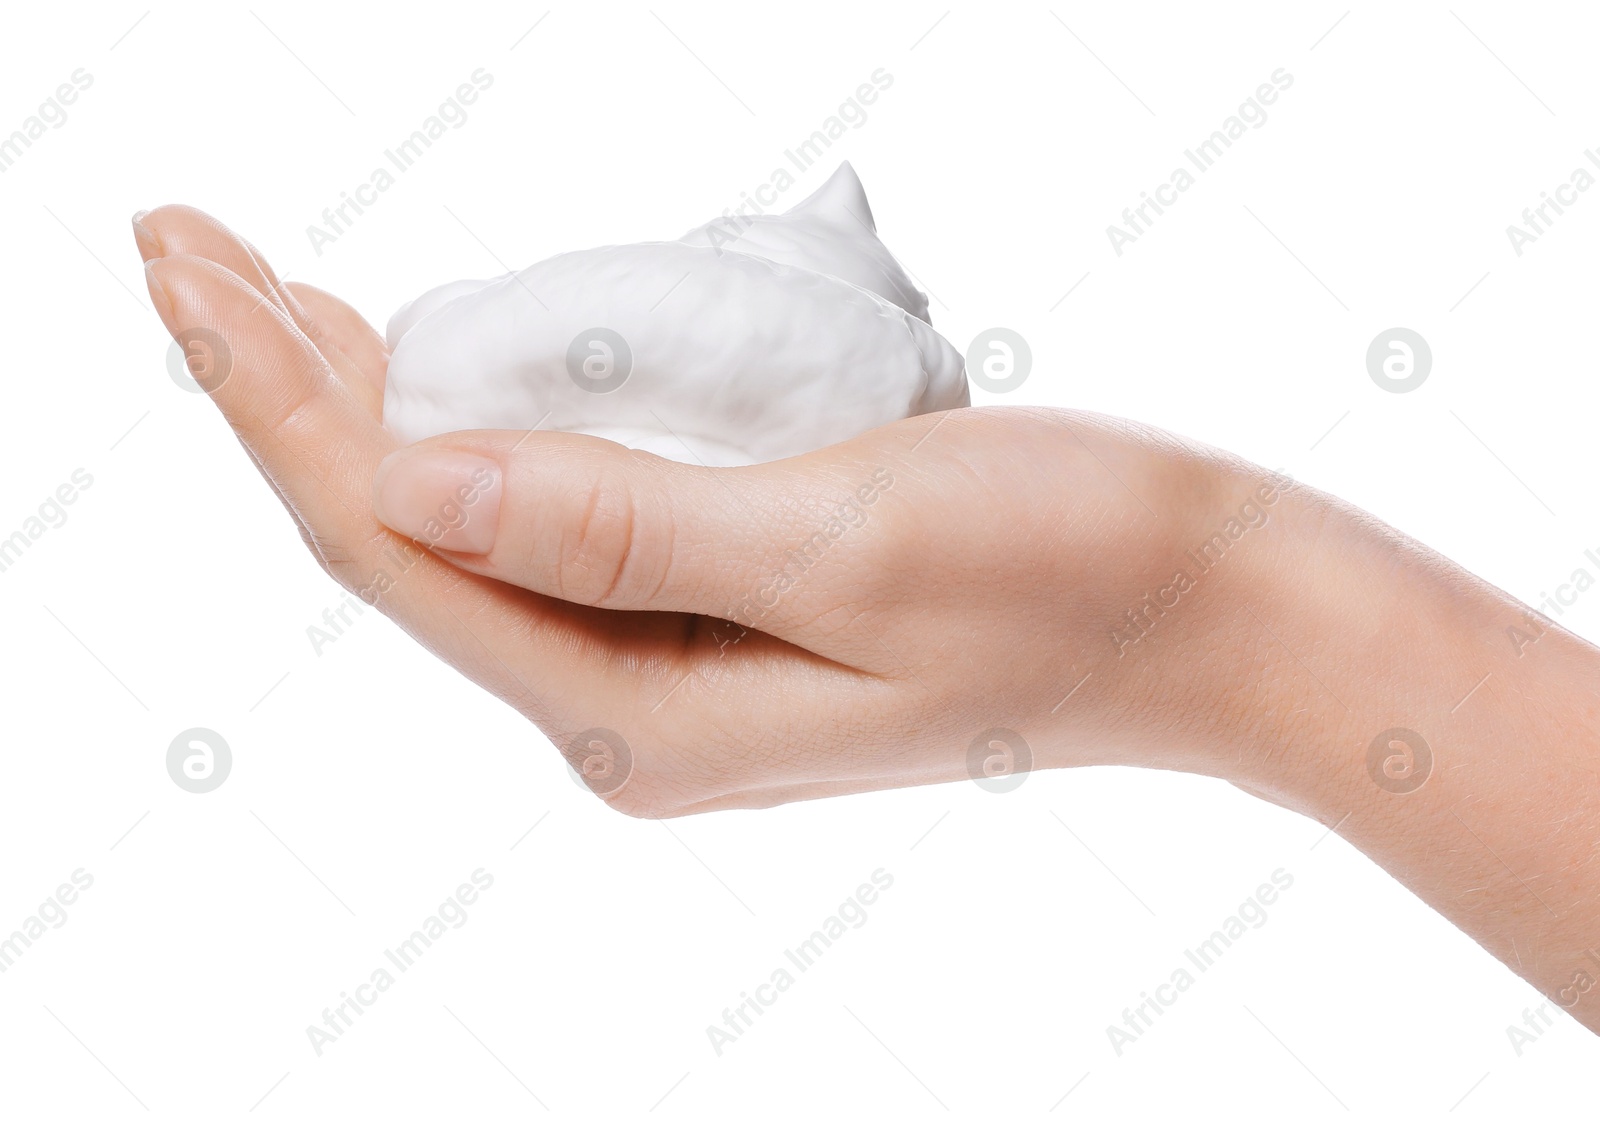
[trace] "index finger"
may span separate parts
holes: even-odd
[[[626,698],[638,688],[610,657],[610,632],[600,617],[561,602],[513,590],[494,580],[464,574],[378,523],[371,510],[370,495],[374,470],[396,443],[331,369],[316,347],[274,303],[263,303],[253,286],[213,261],[181,254],[147,262],[147,281],[158,313],[173,336],[198,328],[214,332],[227,348],[207,392],[307,530],[322,565],[340,583],[393,618],[437,653],[541,723],[556,723],[545,699],[604,690]]]

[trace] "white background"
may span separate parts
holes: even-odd
[[[1036,774],[1007,796],[957,784],[657,823],[619,817],[581,790],[539,733],[370,612],[319,656],[305,630],[340,599],[208,401],[174,386],[128,227],[132,211],[178,200],[208,209],[256,242],[282,274],[339,292],[377,322],[427,287],[595,244],[672,237],[735,204],[880,67],[894,84],[790,194],[796,202],[847,157],[863,178],[884,240],[932,295],[933,322],[959,347],[995,324],[1024,333],[1036,368],[1007,401],[1086,407],[1174,428],[1346,497],[1526,600],[1538,601],[1595,548],[1593,274],[1600,192],[1590,192],[1519,258],[1504,231],[1600,144],[1592,69],[1596,28],[1577,5],[1127,5],[699,6],[343,6],[269,2],[265,5],[28,5],[4,16],[0,134],[15,128],[80,66],[94,84],[0,179],[9,227],[0,289],[8,346],[0,538],[81,467],[95,482],[0,581],[7,688],[6,782],[0,790],[0,936],[82,867],[95,884],[0,980],[0,1116],[17,1118],[299,1119],[544,1116],[777,1117],[1185,1116],[1204,1103],[1230,1118],[1526,1118],[1592,1101],[1596,1040],[1564,1017],[1518,1056],[1505,1032],[1540,996],[1334,835],[1213,780],[1116,768]],[[319,1058],[305,1031],[480,866],[495,882],[454,929]],[[317,256],[304,232],[480,66],[494,86],[347,234]],[[1295,80],[1254,129],[1119,258],[1105,231],[1280,66]],[[895,880],[868,915],[719,1058],[705,1031],[879,867]],[[1140,1041],[1116,1055],[1105,1032],[1279,867],[1294,886]],[[190,726],[214,728],[232,745],[234,772],[210,795],[180,791],[165,772],[167,744]],[[1428,338],[1435,367],[1420,390],[1392,395],[1367,377],[1368,342],[1398,324]],[[1561,618],[1580,634],[1600,635],[1599,593]]]

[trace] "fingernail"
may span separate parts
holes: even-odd
[[[132,226],[137,246],[143,258],[147,260],[164,256],[164,250],[160,243],[149,229],[143,225],[142,220],[150,211],[142,210],[133,215]]]
[[[411,448],[395,451],[380,464],[374,479],[374,513],[383,524],[428,546],[481,555],[493,550],[501,496],[501,471],[497,462],[475,455],[448,450]]]
[[[170,328],[174,320],[173,307],[171,299],[156,273],[154,267],[162,259],[158,257],[148,260],[145,264],[145,273],[148,289],[158,315]]]

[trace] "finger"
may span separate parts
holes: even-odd
[[[635,692],[635,681],[617,659],[602,615],[508,589],[494,582],[462,573],[384,528],[371,513],[370,494],[373,472],[394,443],[375,418],[357,403],[311,342],[273,303],[260,307],[258,290],[213,261],[189,255],[152,260],[145,268],[153,302],[170,332],[200,326],[219,333],[231,352],[231,369],[209,394],[304,527],[321,564],[344,586],[378,607],[446,659],[541,723],[553,721],[548,699],[599,690],[625,700]],[[650,637],[643,633],[638,643],[647,651]]]
[[[736,469],[714,469],[677,463],[578,434],[469,430],[434,438],[395,452],[380,467],[375,484],[375,511],[386,526],[423,540],[459,567],[564,600],[610,609],[691,612],[732,621],[829,654],[828,640],[847,622],[843,606],[855,598],[862,572],[873,568],[872,545],[881,527],[868,526],[867,510],[878,494],[869,469],[816,457]],[[856,474],[867,480],[858,496]]]
[[[353,308],[339,297],[303,282],[286,282],[286,288],[343,353],[349,357],[374,390],[381,404],[389,358],[389,352],[382,336]]]
[[[386,356],[381,370],[375,373],[347,350],[345,333],[332,328],[325,320],[302,301],[295,285],[279,279],[263,255],[247,239],[239,239],[263,274],[271,292],[307,338],[311,340],[358,401],[376,418],[381,418],[384,374],[387,368]],[[322,294],[332,300],[331,294]]]
[[[136,241],[146,261],[165,256],[192,255],[212,260],[246,281],[266,300],[272,301],[283,311],[292,315],[291,308],[271,268],[239,237],[217,219],[193,207],[181,204],[164,206],[135,216],[134,226]]]
[[[371,379],[344,352],[333,335],[325,330],[281,282],[261,254],[217,219],[193,207],[169,204],[138,216],[134,221],[136,242],[147,261],[156,257],[189,255],[210,260],[247,282],[260,296],[248,313],[254,318],[269,303],[293,321],[305,336],[312,340],[341,379],[351,386],[357,399],[370,407],[375,416],[381,407],[381,391],[371,392]]]

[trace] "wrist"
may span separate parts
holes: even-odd
[[[1479,666],[1487,638],[1482,621],[1503,618],[1511,611],[1508,599],[1427,548],[1334,497],[1292,482],[1284,486],[1254,549],[1228,578],[1230,613],[1212,640],[1215,650],[1235,653],[1217,661],[1209,685],[1219,699],[1215,718],[1199,748],[1218,774],[1329,824],[1380,796],[1401,796],[1425,782],[1435,763],[1434,744],[1485,672]]]
[[[1179,527],[1169,528],[1150,573],[1172,574],[1113,623],[1111,672],[1126,681],[1153,682],[1135,695],[1153,720],[1136,727],[1147,754],[1135,762],[1214,775],[1319,819],[1337,808],[1336,819],[1373,784],[1364,764],[1367,747],[1384,730],[1436,725],[1430,717],[1450,711],[1477,681],[1465,652],[1484,643],[1463,622],[1512,614],[1506,598],[1432,552],[1337,499],[1279,474],[1243,462],[1201,462]]]
[[[1249,749],[1266,764],[1258,780],[1262,794],[1327,824],[1581,1021],[1600,1029],[1600,944],[1593,930],[1595,832],[1600,820],[1600,712],[1593,683],[1600,679],[1600,651],[1425,547],[1335,500],[1307,493],[1311,509],[1286,519],[1283,567],[1273,606],[1295,658],[1282,654],[1263,672],[1263,697],[1237,709],[1233,721],[1253,739]]]
[[[1119,553],[1108,551],[1096,561],[1095,579],[1106,587],[1093,626],[1076,636],[1071,661],[1083,686],[1074,706],[1062,708],[1059,740],[1067,745],[1096,745],[1092,758],[1069,748],[1060,764],[1115,763],[1195,772],[1290,796],[1303,777],[1284,752],[1285,741],[1322,709],[1304,699],[1304,687],[1314,685],[1293,654],[1327,629],[1318,617],[1337,617],[1335,606],[1306,599],[1298,584],[1303,542],[1316,542],[1337,519],[1320,495],[1280,473],[1203,450],[1175,450],[1169,445],[1146,451],[1147,460],[1117,463],[1117,476],[1134,481],[1151,502],[1126,516],[1146,529]]]

